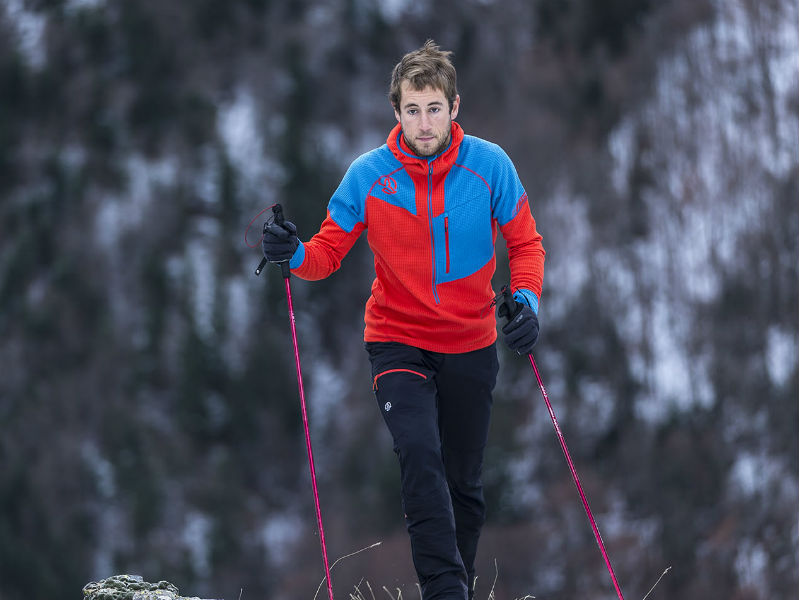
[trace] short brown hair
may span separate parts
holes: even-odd
[[[401,98],[401,81],[408,80],[414,90],[422,90],[428,86],[442,91],[448,102],[451,111],[457,95],[456,80],[456,71],[450,60],[451,51],[442,51],[434,41],[429,38],[422,47],[406,54],[394,68],[392,73],[389,94],[389,99],[395,110],[399,110]]]

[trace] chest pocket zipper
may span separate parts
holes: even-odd
[[[450,260],[449,237],[449,217],[445,215],[444,220],[445,246],[446,260],[446,267],[445,272],[449,274],[450,268]]]

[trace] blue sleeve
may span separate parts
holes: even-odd
[[[495,158],[492,171],[492,203],[493,215],[500,226],[507,224],[516,216],[521,208],[527,204],[527,195],[513,163],[504,150],[494,144]]]
[[[519,289],[514,292],[513,296],[516,301],[520,303],[528,306],[532,309],[534,313],[538,315],[539,300],[535,293],[526,289]]]
[[[291,269],[295,269],[301,266],[305,258],[305,247],[302,241],[299,241],[298,247],[290,260],[289,265]]]
[[[351,164],[338,187],[329,201],[328,208],[331,217],[342,230],[349,233],[359,223],[364,223],[365,215],[365,205],[366,193],[369,188],[367,183],[362,175],[366,172],[364,167],[368,161],[368,155],[362,155]]]

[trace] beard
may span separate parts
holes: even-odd
[[[450,142],[451,138],[451,127],[452,121],[449,121],[448,126],[440,137],[434,135],[435,139],[424,144],[417,144],[412,140],[407,137],[404,130],[403,136],[406,143],[416,156],[426,158],[437,155],[446,149]]]

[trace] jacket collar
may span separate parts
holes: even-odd
[[[387,145],[395,157],[408,168],[417,168],[427,172],[430,167],[436,172],[450,168],[455,161],[458,154],[460,144],[464,136],[463,130],[457,122],[453,121],[451,125],[451,140],[447,148],[439,154],[431,157],[417,157],[406,143],[402,135],[402,130],[399,122],[392,130],[387,139]]]

